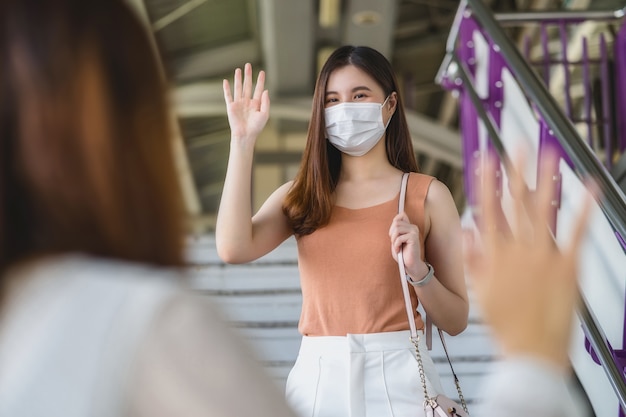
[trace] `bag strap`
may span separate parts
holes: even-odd
[[[409,319],[409,323],[411,339],[417,339],[418,337],[413,313],[413,309],[408,286],[406,279],[406,274],[402,251],[401,249],[398,253],[397,258],[405,303],[406,312]],[[405,203],[407,186],[409,174],[405,172],[403,175],[399,200],[398,213],[403,212]]]
[[[413,308],[410,296],[402,250],[397,253],[397,258],[405,303],[406,310],[410,329],[411,340],[415,348],[421,381],[423,388],[426,402],[434,408],[436,405],[428,394],[425,378],[425,374],[419,350],[419,335],[417,331],[413,314]],[[465,400],[461,390],[459,381],[450,359],[442,330],[438,328],[438,333],[443,346],[446,357],[452,372],[461,404],[465,411],[468,412]],[[404,211],[409,173],[404,173],[402,179],[398,209],[398,214]]]
[[[403,173],[399,203],[398,214],[404,211],[409,173]],[[429,316],[426,314],[425,329],[426,345],[428,350],[432,350],[432,322]],[[409,304],[407,306],[407,314],[409,317],[413,317],[412,311],[412,307],[410,303],[410,297],[408,298],[406,297],[408,294],[408,289],[405,294],[405,303],[408,299]],[[402,277],[406,277],[406,273],[401,268],[400,273]],[[401,254],[398,260],[399,263],[402,259],[402,268],[404,268],[404,263]],[[416,332],[412,330],[411,334],[413,338],[416,337]],[[409,322],[411,323],[414,321],[409,318]]]

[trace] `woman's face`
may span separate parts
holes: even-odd
[[[348,65],[334,70],[330,75],[327,83],[324,102],[325,108],[331,107],[338,104],[347,102],[366,103],[375,103],[382,104],[387,98],[381,86],[375,80],[362,70],[352,65]],[[386,125],[388,118],[392,115],[395,108],[395,93],[392,93],[383,111],[383,121]]]
[[[347,65],[333,71],[330,75],[327,83],[325,95],[325,107],[330,107],[337,104],[347,102],[365,102],[382,103],[386,97],[382,89],[377,82],[362,70],[352,65]]]

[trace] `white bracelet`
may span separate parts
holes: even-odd
[[[406,278],[409,283],[415,287],[421,287],[425,285],[433,278],[434,274],[434,267],[430,264],[427,262],[425,262],[426,266],[427,266],[428,270],[427,274],[422,279],[418,281],[414,281],[408,274],[406,274]]]

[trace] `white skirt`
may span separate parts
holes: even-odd
[[[286,390],[287,400],[299,417],[423,417],[424,394],[419,375],[419,370],[409,331],[368,334],[349,334],[345,336],[303,337],[298,357],[287,379]],[[438,375],[425,343],[424,337],[420,337],[420,349],[429,395],[434,396],[443,392]]]

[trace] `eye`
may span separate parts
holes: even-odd
[[[366,95],[362,93],[359,93],[354,96],[355,101],[356,100],[361,99],[366,97]]]

